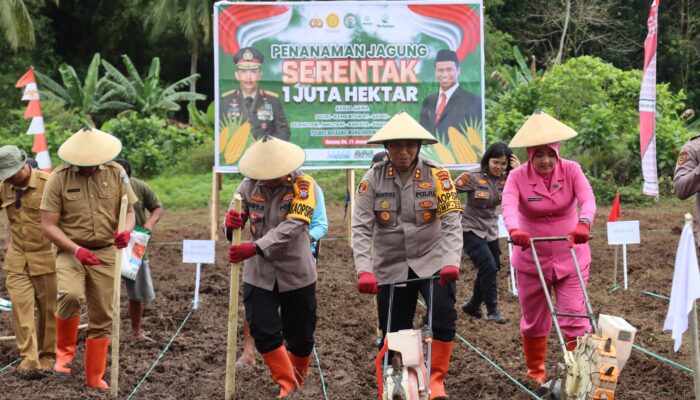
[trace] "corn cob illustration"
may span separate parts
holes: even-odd
[[[219,136],[219,147],[220,153],[223,153],[227,143],[227,141],[229,134],[230,130],[229,126],[221,129]]]
[[[441,163],[446,164],[455,164],[455,160],[450,150],[444,145],[438,142],[432,145],[432,146],[439,158]]]
[[[462,134],[454,127],[448,127],[448,136],[457,160],[461,164],[475,164],[477,161],[477,154],[475,153],[466,136]]]
[[[237,161],[242,154],[250,135],[251,127],[249,122],[246,122],[239,127],[234,133],[229,141],[226,145],[224,152],[224,156],[227,164],[231,164]]]

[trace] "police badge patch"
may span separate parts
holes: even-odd
[[[309,196],[309,191],[310,183],[307,181],[303,180],[299,180],[298,182],[297,180],[297,186],[299,190],[299,197],[304,200],[308,198]]]
[[[367,190],[368,189],[368,185],[367,181],[363,181],[365,180],[361,181],[358,187],[358,193],[360,196],[364,194]]]
[[[687,151],[683,151],[679,154],[677,162],[678,165],[683,165],[686,161],[688,157],[688,153]]]

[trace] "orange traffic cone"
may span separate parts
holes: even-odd
[[[300,388],[303,384],[309,368],[311,356],[309,355],[305,357],[298,357],[290,352],[288,352],[289,357],[294,369],[296,379]]]
[[[540,384],[540,385],[544,384],[546,378],[545,361],[547,350],[547,337],[530,337],[522,336],[523,347],[525,355],[525,360],[527,368],[527,376]]]
[[[87,386],[93,388],[106,389],[110,386],[102,379],[105,371],[106,365],[107,352],[110,342],[110,338],[89,338],[86,340],[85,369]]]
[[[431,367],[430,378],[430,400],[444,400],[448,399],[444,386],[444,379],[448,372],[454,341],[446,342],[433,339],[432,342]]]
[[[56,360],[54,368],[54,371],[61,374],[71,374],[71,369],[65,365],[67,365],[73,361],[76,349],[76,345],[78,333],[79,316],[64,320],[56,316]]]
[[[280,386],[280,392],[277,398],[284,398],[298,387],[293,366],[284,345],[282,345],[276,349],[262,355],[272,375],[273,380]]]

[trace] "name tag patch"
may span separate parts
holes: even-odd
[[[529,197],[527,200],[530,202],[542,201],[542,197]]]

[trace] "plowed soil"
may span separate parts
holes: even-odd
[[[181,239],[207,239],[209,230],[206,209],[193,212],[169,212],[155,233],[151,250],[151,268],[157,297],[146,309],[144,327],[157,343],[145,344],[132,340],[124,290],[122,295],[119,397],[139,399],[208,399],[224,397],[229,275],[224,240],[217,243],[217,265],[203,265],[199,309],[191,313],[196,266],[181,263]],[[323,241],[319,262],[318,301],[318,324],[316,336],[316,353],[321,366],[313,360],[307,381],[293,399],[376,399],[377,395],[374,371],[376,316],[371,296],[358,294],[355,288],[354,269],[351,251],[347,243],[342,206],[329,206],[330,238]],[[623,317],[637,328],[636,344],[691,368],[691,351],[686,337],[680,351],[674,354],[670,332],[661,332],[669,301],[642,292],[670,295],[676,249],[683,222],[683,214],[693,207],[690,201],[682,203],[673,201],[663,205],[659,216],[656,208],[623,208],[623,220],[641,220],[642,244],[628,246],[630,291],[610,291],[613,280],[613,247],[608,245],[604,227],[610,207],[599,207],[592,241],[593,259],[590,276],[589,291],[594,311]],[[507,325],[496,325],[470,318],[459,312],[458,333],[466,342],[457,340],[446,385],[452,399],[526,399],[531,397],[467,344],[471,344],[516,380],[534,391],[535,386],[526,379],[518,326],[520,311],[517,298],[511,294],[506,243],[502,240],[503,254],[499,276],[500,311],[511,319]],[[617,399],[689,399],[693,397],[692,375],[634,349],[619,379]],[[22,380],[15,371],[16,364],[0,372],[0,399],[109,399],[109,393],[87,389],[84,383],[84,336],[81,332],[72,379],[48,375],[36,380]],[[258,354],[256,366],[237,370],[236,399],[273,399],[278,392]],[[470,297],[475,271],[468,258],[463,258],[458,303]],[[0,342],[0,369],[19,356],[12,341]],[[563,359],[553,333],[549,342],[548,367]],[[12,335],[10,314],[3,311],[0,315],[0,336]],[[145,380],[137,387],[189,313],[190,317]],[[4,273],[0,271],[0,297],[8,298],[4,283]],[[620,261],[618,283],[622,283],[622,269]],[[109,364],[106,379],[109,383]]]

